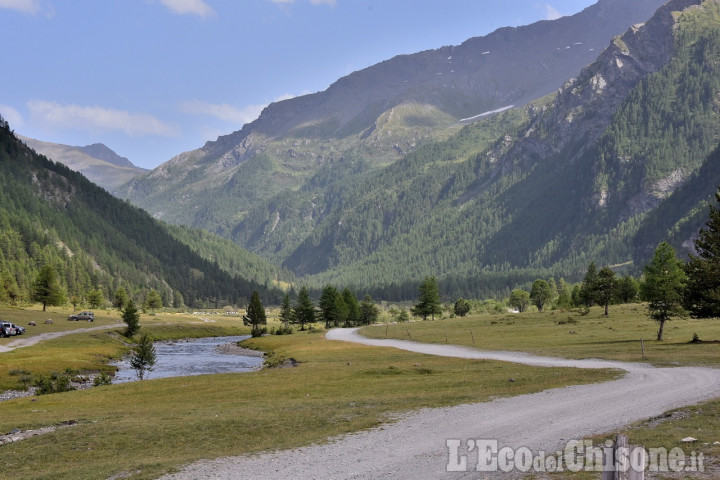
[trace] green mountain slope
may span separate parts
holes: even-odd
[[[670,237],[680,249],[699,226],[702,216],[697,213],[714,192],[720,178],[711,176],[720,138],[720,71],[720,7],[716,1],[674,1],[649,21],[623,35],[574,81],[568,83],[550,105],[532,104],[522,112],[508,111],[493,120],[469,127],[451,140],[422,147],[395,164],[327,189],[343,193],[337,197],[313,197],[317,212],[323,204],[329,211],[307,239],[287,256],[284,265],[317,281],[384,287],[385,292],[406,292],[405,282],[431,273],[446,279],[447,292],[471,294],[508,288],[514,282],[528,282],[538,275],[578,276],[591,260],[638,269],[659,242]],[[491,147],[478,137],[499,127],[506,128]],[[465,151],[457,147],[461,137],[471,138]],[[660,218],[666,223],[665,228],[652,228]],[[684,183],[689,186],[667,198]]]
[[[342,123],[305,124],[301,131],[282,123],[285,135],[272,138],[251,127],[175,159],[143,179],[132,183],[129,191],[152,207],[155,215],[180,221],[179,211],[185,208],[184,222],[207,227],[276,262],[316,287],[329,282],[371,292],[376,297],[392,299],[412,298],[416,293],[416,282],[426,275],[437,275],[447,296],[479,297],[497,294],[540,277],[555,276],[577,279],[591,261],[638,272],[658,242],[669,239],[682,250],[702,222],[705,206],[719,182],[716,165],[720,134],[720,4],[716,0],[670,0],[645,23],[634,25],[552,96],[488,116],[462,128],[437,105],[403,104],[376,113],[374,124],[356,136],[340,136]],[[309,97],[295,102],[313,110]]]
[[[116,289],[122,286],[140,301],[150,287],[160,292],[166,305],[183,303],[192,306],[235,303],[242,302],[255,289],[262,291],[267,298],[277,300],[277,292],[268,291],[264,286],[237,275],[230,275],[213,262],[204,259],[168,233],[165,227],[141,210],[112,196],[77,173],[36,153],[15,137],[4,120],[0,119],[0,301],[29,299],[32,286],[40,267],[51,264],[59,274],[61,283],[68,295],[82,297],[91,289],[99,288],[107,299],[111,299]],[[270,271],[256,277],[267,279]],[[260,262],[255,262],[252,269],[258,269]]]
[[[311,188],[312,179],[317,174],[328,176],[356,171],[333,168],[338,164],[360,162],[367,169],[389,165],[427,142],[445,139],[457,132],[466,119],[513,105],[519,105],[551,93],[596,57],[614,35],[620,34],[632,24],[647,19],[664,0],[602,0],[575,15],[516,28],[504,28],[483,37],[469,39],[462,44],[396,57],[341,78],[324,91],[274,103],[267,107],[257,120],[194,151],[181,154],[146,175],[132,181],[117,193],[165,221],[200,227],[229,238],[240,229],[239,223],[267,202],[273,203],[288,192]],[[283,256],[280,252],[270,252],[252,243],[242,243],[246,247],[274,260]],[[297,233],[292,241],[296,244],[313,229],[293,220]],[[313,215],[312,202],[290,207],[302,214]],[[281,214],[278,226],[286,221]],[[284,243],[282,250],[294,247]]]

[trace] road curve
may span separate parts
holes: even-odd
[[[536,453],[541,450],[553,452],[564,447],[568,441],[619,429],[630,423],[658,415],[670,409],[692,404],[720,396],[720,369],[692,367],[672,368],[655,368],[650,365],[596,360],[572,360],[534,356],[525,353],[481,351],[459,346],[426,344],[400,340],[378,340],[362,337],[353,329],[334,329],[327,333],[327,339],[381,347],[391,347],[420,353],[465,358],[498,360],[540,366],[595,368],[618,368],[628,372],[623,378],[606,383],[574,386],[548,390],[539,393],[499,399],[489,402],[423,410],[409,414],[400,420],[377,429],[339,437],[325,444],[277,452],[196,462],[176,474],[164,476],[164,480],[262,478],[327,479],[370,479],[385,478],[402,479],[437,478],[459,479],[472,478],[516,478],[518,471],[504,475],[473,472],[478,455],[467,454],[468,472],[447,472],[448,456],[447,439],[459,439],[464,447],[467,439],[497,439],[500,446],[527,447]]]

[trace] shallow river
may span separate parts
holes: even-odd
[[[155,343],[157,360],[152,372],[146,372],[145,379],[151,379],[219,373],[231,373],[252,371],[261,368],[264,358],[222,353],[217,350],[220,345],[234,344],[239,341],[249,338],[249,336],[230,336],[228,337],[218,337],[160,342]],[[137,380],[136,371],[130,367],[129,357],[111,364],[118,367],[112,383],[122,383]]]

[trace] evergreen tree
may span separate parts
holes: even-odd
[[[140,317],[137,309],[133,301],[134,300],[130,300],[123,311],[122,318],[127,325],[124,335],[129,338],[136,334],[140,328],[139,321]]]
[[[320,317],[325,323],[325,328],[328,329],[339,324],[339,320],[340,314],[339,310],[341,307],[338,301],[339,294],[336,288],[328,284],[323,290],[320,298],[318,306],[320,310]]]
[[[163,303],[162,298],[158,291],[154,289],[150,289],[146,297],[143,307],[145,311],[149,310],[154,311],[163,307]]]
[[[469,313],[471,307],[469,302],[463,298],[460,298],[455,302],[453,312],[458,316],[463,317]]]
[[[533,282],[530,294],[530,298],[533,303],[538,309],[538,311],[542,312],[544,307],[547,303],[551,301],[552,297],[552,292],[550,286],[546,280],[538,279]]]
[[[623,278],[618,281],[617,290],[617,296],[618,300],[622,303],[630,303],[636,301],[638,295],[639,289],[637,281],[629,275],[625,275]]]
[[[710,206],[709,219],[704,228],[700,230],[699,235],[695,242],[695,249],[698,255],[690,255],[690,260],[685,266],[685,271],[687,275],[687,288],[684,303],[685,307],[693,318],[715,318],[720,317],[720,209]],[[720,203],[720,192],[716,192],[715,196],[718,203]]]
[[[558,299],[557,304],[559,308],[564,309],[569,309],[573,306],[572,293],[572,286],[563,279],[565,278],[560,278],[558,288]]]
[[[366,294],[362,302],[360,302],[360,321],[359,321],[361,325],[368,325],[376,323],[379,317],[379,310],[377,306],[372,300],[371,296],[368,294]]]
[[[249,304],[246,311],[246,315],[243,316],[243,322],[245,326],[252,326],[251,335],[254,337],[258,337],[264,334],[268,330],[263,326],[267,324],[266,313],[257,291],[253,291]]]
[[[598,275],[597,268],[595,262],[591,262],[582,283],[580,291],[579,299],[582,304],[588,307],[594,306],[596,302]]]
[[[648,303],[648,315],[659,324],[657,340],[662,340],[664,323],[674,317],[682,317],[685,313],[682,307],[683,295],[687,279],[681,263],[676,257],[674,249],[667,242],[662,242],[655,251],[652,260],[644,269],[644,281],[641,288],[643,297]]]
[[[614,271],[608,267],[603,267],[598,274],[596,288],[596,298],[604,307],[604,314],[607,318],[609,314],[608,308],[614,296],[617,286],[616,275]]]
[[[33,300],[43,304],[43,312],[46,311],[46,306],[50,305],[54,306],[62,304],[65,300],[64,294],[55,269],[51,265],[46,265],[41,268],[34,283],[33,296]]]
[[[156,351],[151,337],[147,334],[143,334],[140,338],[138,344],[134,347],[132,356],[130,360],[130,365],[136,372],[138,379],[142,381],[145,377],[146,373],[152,371],[156,362]]]
[[[418,303],[412,308],[412,314],[416,316],[421,316],[425,321],[429,315],[434,320],[435,315],[442,312],[440,305],[439,287],[435,276],[429,277],[427,275],[419,287],[419,296]]]
[[[286,293],[283,298],[279,314],[279,318],[283,325],[283,330],[287,331],[291,322],[292,324],[293,312],[292,307],[291,307],[289,294]]]
[[[293,311],[293,321],[301,326],[300,331],[305,330],[305,325],[311,323],[315,323],[315,310],[312,302],[310,298],[308,288],[304,285],[300,290],[298,294],[296,305]]]
[[[93,309],[99,308],[103,305],[104,301],[104,297],[102,291],[98,289],[94,289],[87,292],[87,299],[89,307]]]
[[[357,326],[360,322],[360,305],[355,295],[352,291],[347,288],[345,288],[342,293],[343,300],[347,308],[347,314],[344,326],[348,327]]]
[[[527,308],[530,303],[530,293],[524,290],[520,289],[512,289],[508,302],[509,306],[516,309],[520,313],[524,312]]]
[[[126,306],[129,300],[128,294],[124,287],[119,287],[116,291],[114,296],[113,303],[113,307],[117,309],[122,311]]]

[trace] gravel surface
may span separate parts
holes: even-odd
[[[461,449],[460,454],[467,454],[467,472],[447,472],[448,458],[447,439],[459,439],[464,448],[468,439],[497,439],[500,446],[527,447],[535,454],[542,450],[552,453],[564,447],[568,441],[619,429],[632,422],[659,415],[668,410],[720,396],[720,370],[708,368],[655,368],[649,365],[595,360],[570,360],[535,356],[513,352],[489,352],[448,345],[434,345],[398,340],[372,340],[358,335],[355,329],[336,329],[327,333],[328,339],[395,348],[428,354],[465,358],[501,360],[531,365],[590,368],[617,368],[628,372],[622,379],[600,384],[573,386],[481,403],[417,411],[383,427],[333,439],[326,444],[284,451],[195,462],[178,473],[161,477],[165,480],[265,478],[322,479],[396,479],[449,478],[453,479],[520,478],[524,475],[516,471],[506,474],[473,472],[478,454]]]

